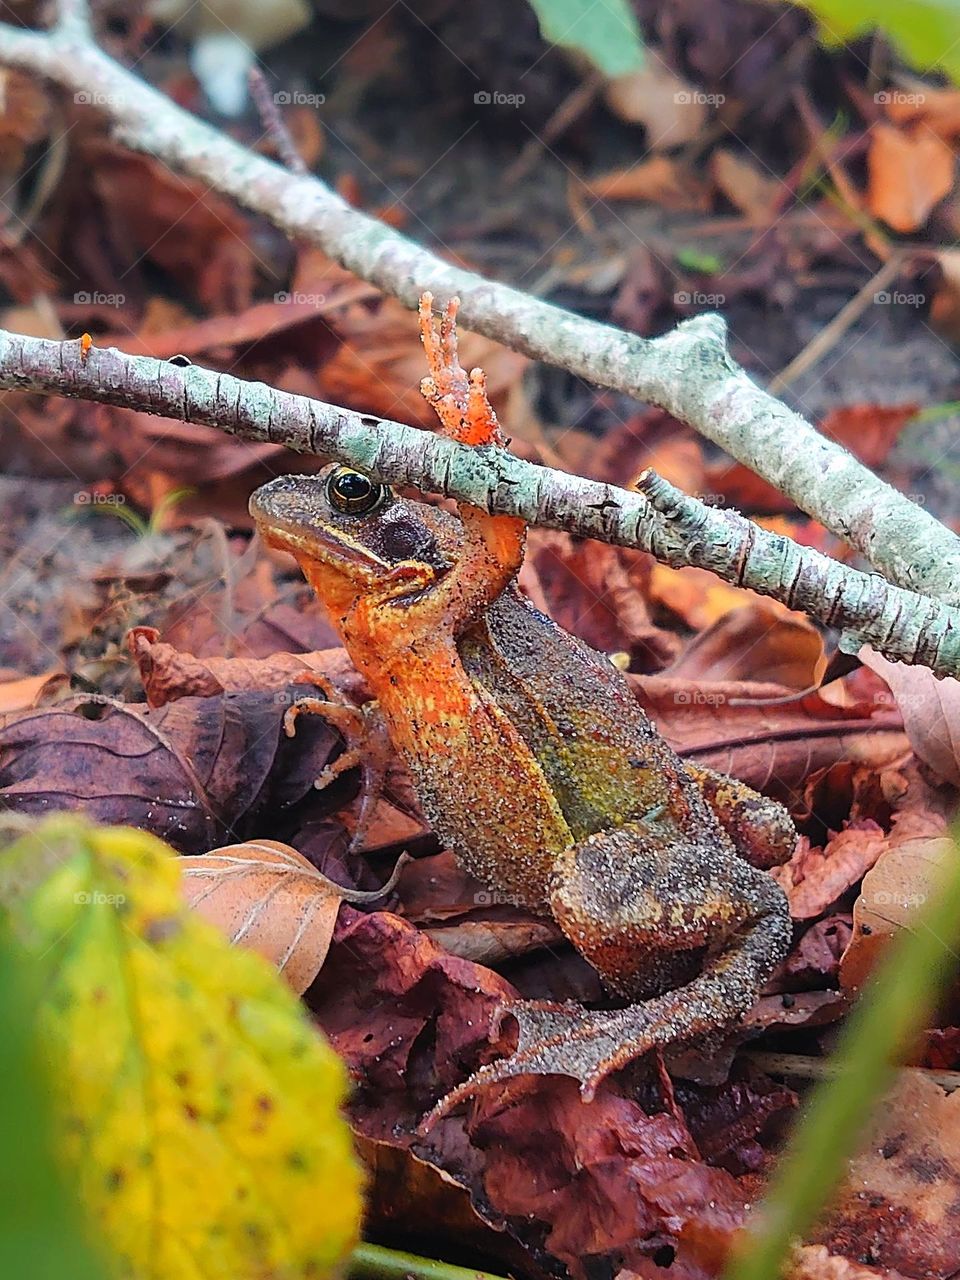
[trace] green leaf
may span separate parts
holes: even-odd
[[[610,79],[636,70],[644,64],[644,44],[637,20],[628,0],[530,0],[537,14],[543,38],[551,43],[578,50],[589,58]]]
[[[880,30],[887,36],[908,63],[920,70],[940,69],[960,84],[960,42],[957,37],[960,8],[959,0],[912,0],[908,5],[901,0],[797,0],[816,16],[820,24],[819,36],[824,44],[835,45],[874,30]]]

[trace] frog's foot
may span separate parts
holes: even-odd
[[[426,292],[421,296],[419,306],[420,330],[430,374],[420,382],[421,392],[437,413],[445,435],[460,442],[476,445],[504,444],[505,440],[496,415],[487,397],[484,372],[477,367],[468,374],[459,363],[456,317],[459,306],[459,297],[451,298],[440,318],[439,333],[434,325],[432,293]]]
[[[519,1001],[501,1006],[491,1033],[496,1034],[505,1016],[515,1017],[519,1030],[517,1049],[509,1056],[482,1068],[443,1097],[428,1115],[421,1126],[424,1130],[482,1089],[521,1075],[565,1075],[578,1079],[584,1102],[591,1102],[601,1081],[607,1076],[668,1039],[666,1019],[648,1015],[648,1004],[612,1011],[589,1011],[574,1002]]]
[[[336,728],[344,738],[344,750],[314,780],[314,788],[323,790],[343,773],[357,767],[361,770],[361,799],[357,822],[347,852],[354,852],[361,847],[382,793],[390,756],[390,744],[386,728],[375,702],[359,707],[345,699],[337,687],[321,675],[311,673],[310,682],[327,694],[327,698],[305,696],[296,700],[284,714],[284,729],[288,737],[295,736],[297,719],[303,714],[319,715]]]

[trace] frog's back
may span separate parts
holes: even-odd
[[[515,589],[508,590],[489,608],[483,620],[466,632],[457,645],[470,678],[483,686],[513,721],[538,759],[574,835],[579,838],[642,815],[668,799],[665,779],[673,775],[674,758],[633,696],[626,678],[607,658],[559,628]]]

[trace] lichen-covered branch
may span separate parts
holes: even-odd
[[[645,483],[647,496],[528,463],[499,448],[462,445],[438,435],[206,369],[84,345],[77,341],[57,342],[0,331],[0,387],[71,396],[218,427],[244,439],[282,444],[296,450],[341,459],[389,483],[413,486],[572,533],[649,551],[673,566],[691,565],[711,570],[727,580],[780,600],[844,631],[849,646],[869,642],[888,658],[929,666],[939,674],[960,674],[960,610],[839,564],[820,553],[763,530],[736,513],[709,508],[648,473]]]
[[[303,240],[314,243],[347,268],[414,308],[421,292],[429,288],[440,300],[459,293],[463,324],[539,359],[661,406],[706,435],[792,498],[798,505],[857,548],[892,581],[953,604],[960,603],[960,539],[753,382],[727,353],[724,322],[718,315],[693,318],[662,338],[647,340],[580,317],[446,263],[382,223],[355,210],[312,175],[298,175],[246,149],[183,110],[104,54],[83,33],[83,23],[66,21],[46,34],[0,23],[0,62],[30,69],[73,91],[85,91],[113,121],[117,134],[128,143],[194,175]],[[72,0],[65,14],[81,7]]]

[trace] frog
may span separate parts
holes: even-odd
[[[250,510],[263,542],[293,555],[367,684],[393,747],[409,770],[421,807],[440,841],[468,872],[506,901],[553,919],[621,1007],[588,1010],[575,1002],[515,999],[498,1010],[495,1031],[510,1014],[518,1026],[516,1050],[482,1067],[441,1102],[445,1111],[481,1088],[527,1074],[573,1076],[588,1103],[605,1077],[649,1053],[710,1041],[742,1020],[792,941],[788,901],[768,869],[790,858],[797,838],[786,808],[733,779],[680,759],[640,704],[623,670],[537,609],[517,585],[527,535],[525,520],[460,501],[455,512],[401,494],[371,475],[334,461],[316,473],[274,478],[251,495]],[[481,449],[507,447],[480,369],[465,372],[458,359],[455,299],[450,299],[437,324],[429,293],[420,300],[420,327],[430,373],[420,386],[449,438]],[[322,699],[304,699],[304,709],[325,713]]]

